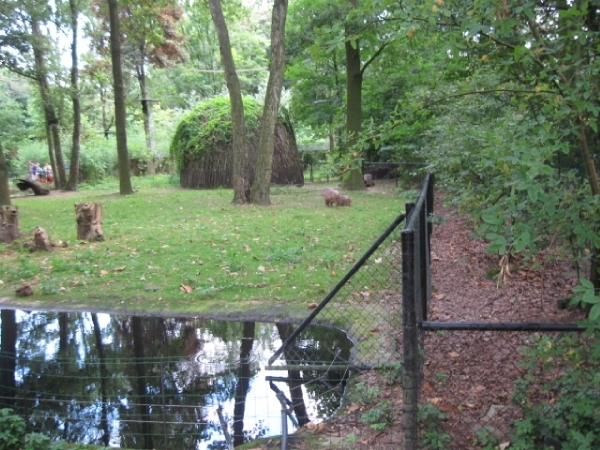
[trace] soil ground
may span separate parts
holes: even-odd
[[[558,307],[562,300],[569,297],[577,275],[571,264],[558,256],[556,248],[551,248],[527,264],[521,261],[514,261],[504,267],[506,276],[500,277],[499,257],[486,254],[486,243],[474,236],[472,224],[467,217],[443,206],[439,199],[435,212],[436,218],[431,243],[433,292],[429,317],[431,321],[454,322],[536,322],[573,323],[584,318],[582,310]],[[524,372],[519,365],[520,348],[532,339],[532,332],[461,332],[428,333],[424,335],[425,355],[420,403],[431,403],[444,413],[445,419],[437,433],[447,433],[451,440],[445,449],[478,449],[486,433],[492,433],[501,444],[509,441],[510,423],[520,417],[510,401],[514,381]],[[389,373],[368,370],[355,377],[350,394],[351,399],[334,418],[325,423],[300,430],[295,437],[290,437],[289,448],[301,450],[324,448],[361,450],[366,449],[398,449],[402,440],[402,390],[399,382],[390,383]],[[389,422],[380,430],[375,430],[366,418],[372,417],[373,411],[384,409],[389,413],[379,423]],[[274,440],[253,448],[271,449],[280,448],[280,442]],[[379,395],[375,399],[368,394],[376,391]]]

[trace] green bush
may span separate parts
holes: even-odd
[[[525,351],[527,366],[526,375],[516,383],[517,389],[512,401],[522,409],[523,418],[513,424],[515,432],[510,448],[517,450],[532,450],[544,447],[542,443],[560,443],[562,450],[590,450],[597,447],[600,440],[600,395],[598,391],[600,357],[597,344],[582,343],[577,337],[567,336],[559,340],[542,335],[533,347]],[[539,388],[539,381],[542,377],[546,382]],[[560,367],[564,368],[558,375],[554,375]],[[551,401],[541,401],[540,398],[551,398]]]
[[[0,449],[5,450],[21,450],[25,439],[26,429],[26,423],[24,419],[14,414],[11,409],[0,409]]]

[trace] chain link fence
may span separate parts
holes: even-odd
[[[401,214],[393,222],[351,269],[330,292],[320,304],[316,305],[314,311],[295,330],[269,360],[272,367],[292,366],[305,367],[319,362],[307,356],[313,351],[313,342],[302,338],[303,330],[310,324],[317,324],[343,329],[354,345],[350,354],[345,354],[341,348],[334,354],[321,361],[321,368],[325,369],[329,366],[338,366],[355,368],[371,368],[402,360],[401,347],[397,338],[401,331],[401,296],[399,290],[402,278],[400,235],[405,216]]]

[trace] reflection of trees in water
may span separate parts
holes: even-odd
[[[243,334],[240,347],[240,360],[237,379],[238,380],[235,393],[235,402],[233,416],[233,442],[234,446],[238,446],[244,443],[244,420],[246,401],[246,397],[249,390],[251,373],[250,355],[254,341],[255,327],[255,322],[243,322]]]
[[[288,369],[288,376],[289,379],[288,384],[290,391],[291,400],[296,418],[300,427],[304,426],[309,421],[303,396],[302,385],[303,384],[302,377],[300,370],[294,369]],[[293,325],[278,323],[276,325],[282,342],[286,341],[293,332]],[[296,346],[296,341],[292,341],[284,350],[284,356],[289,364],[294,364],[293,359],[299,350]]]
[[[314,401],[318,417],[330,417],[339,406],[341,401],[349,374],[345,367],[336,368],[348,363],[351,357],[352,344],[343,331],[318,326],[305,328],[284,350],[284,354],[287,364],[305,369],[288,371],[290,379],[297,379],[301,378],[307,394]],[[291,326],[287,324],[285,330],[278,325],[282,341],[286,340],[293,331]],[[316,369],[315,366],[328,367],[326,371]],[[290,382],[290,388],[296,383]]]
[[[2,352],[0,359],[2,396],[9,398],[16,392],[14,405],[20,414],[26,417],[33,430],[72,442],[118,445],[122,447],[175,449],[194,448],[201,442],[213,441],[210,448],[218,449],[223,445],[220,424],[211,422],[211,410],[221,404],[232,406],[229,412],[236,445],[267,434],[265,422],[260,422],[252,429],[244,429],[245,401],[259,365],[252,362],[252,353],[264,351],[271,347],[273,327],[241,323],[147,317],[103,316],[79,313],[20,313],[18,324],[13,310],[2,310]],[[300,349],[309,361],[315,349],[335,346],[338,339],[312,330],[298,340],[303,345]],[[317,392],[311,383],[306,392]],[[11,354],[10,348],[17,359],[5,357]]]
[[[17,328],[15,311],[3,309],[0,312],[0,317],[2,322],[0,356],[0,407],[13,407],[15,402],[16,384],[15,377],[16,359]]]
[[[100,391],[101,411],[100,428],[103,434],[99,441],[105,446],[109,446],[110,434],[108,423],[108,409],[109,405],[108,388],[109,373],[107,368],[105,351],[99,322],[97,314],[91,314],[91,317],[93,325],[93,331],[95,339],[96,348],[98,355],[98,365],[100,377]]]

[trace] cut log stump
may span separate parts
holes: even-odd
[[[77,228],[77,237],[79,240],[94,241],[104,241],[105,239],[102,228],[102,205],[99,203],[80,203],[75,205]]]
[[[33,243],[33,250],[38,251],[53,251],[53,247],[51,243],[48,235],[44,228],[38,227],[35,228]]]
[[[7,243],[12,242],[20,237],[18,210],[17,206],[9,205],[2,205],[0,208],[0,242]]]

